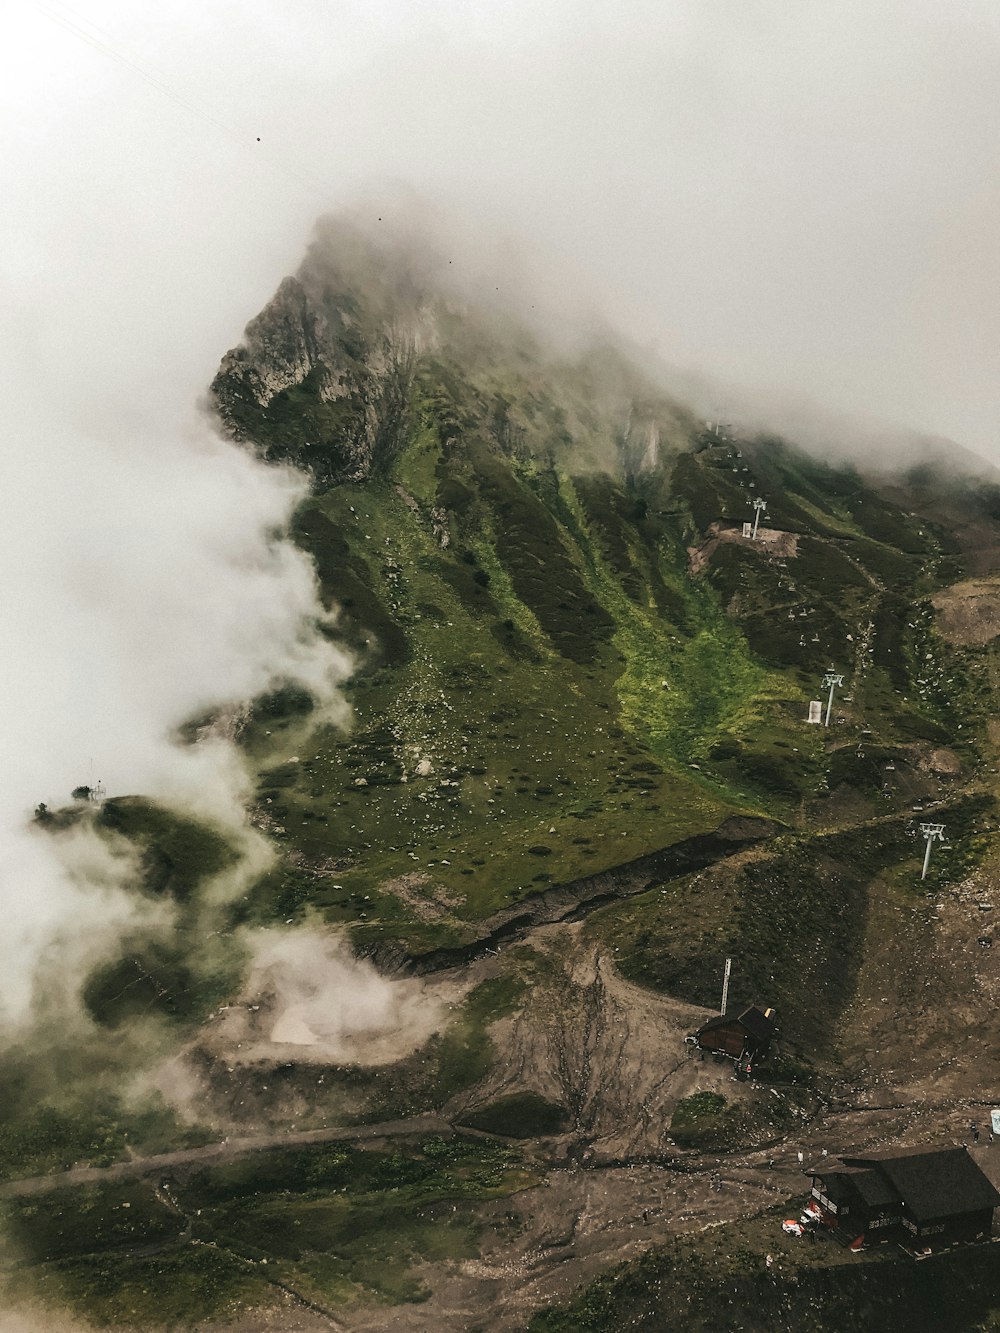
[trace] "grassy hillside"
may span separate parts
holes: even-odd
[[[841,749],[849,736],[853,747],[947,742],[963,749],[959,720],[970,711],[961,662],[935,635],[923,599],[936,586],[942,543],[932,529],[882,501],[857,476],[824,468],[769,440],[719,448],[694,431],[687,452],[644,474],[577,473],[550,460],[512,455],[490,436],[488,414],[464,405],[462,434],[452,435],[455,378],[434,362],[416,376],[413,434],[392,465],[363,484],[334,487],[310,500],[297,519],[297,537],[314,556],[325,593],[362,659],[350,692],[356,720],[349,737],[322,730],[287,756],[280,735],[295,719],[259,715],[243,736],[247,750],[261,768],[260,806],[277,837],[301,852],[296,908],[318,907],[334,919],[365,923],[360,937],[438,938],[552,883],[565,883],[714,827],[731,811],[765,812],[796,825],[829,788],[853,777]],[[720,542],[697,577],[690,575],[688,552],[726,512],[745,513],[752,480],[778,494],[774,514],[798,536],[797,554],[778,560],[750,542]],[[846,677],[833,732],[803,726],[808,699],[822,693],[821,675],[832,662]],[[317,865],[337,872],[310,886],[309,870]]]
[[[475,1257],[483,1227],[475,1212],[475,1204],[515,1194],[536,1179],[514,1150],[492,1141],[431,1138],[399,1150],[358,1149],[346,1143],[271,1152],[191,1171],[162,1171],[154,1178],[65,1189],[52,1195],[9,1199],[1,1206],[7,1233],[22,1258],[21,1270],[4,1274],[4,1296],[11,1301],[26,1293],[46,1306],[69,1305],[99,1326],[184,1327],[293,1291],[300,1304],[317,1308],[420,1301],[426,1296],[419,1270],[426,1261]],[[494,1226],[517,1225],[511,1211]]]
[[[719,955],[736,937],[753,939],[760,986],[841,953],[856,967],[865,905],[861,874],[847,925],[831,917],[824,865],[838,883],[843,854],[808,842],[815,833],[896,817],[905,833],[915,808],[974,782],[985,755],[979,723],[993,696],[976,665],[990,650],[954,648],[937,635],[929,595],[962,572],[960,543],[950,529],[906,509],[906,482],[887,495],[850,468],[827,466],[776,438],[725,438],[660,393],[614,349],[555,360],[526,332],[423,289],[412,275],[379,270],[339,233],[318,244],[300,274],[251,325],[246,348],[228,356],[212,388],[231,430],[267,454],[312,465],[315,490],[296,515],[293,535],[314,560],[323,596],[356,656],[350,732],[313,721],[311,699],[292,688],[257,701],[240,741],[260,776],[253,818],[283,852],[278,866],[252,888],[233,920],[290,923],[309,913],[349,928],[358,948],[418,955],[476,939],[481,923],[554,886],[568,885],[715,829],[733,813],[766,814],[795,832],[795,850],[772,859],[764,899],[752,888],[694,895],[682,923],[663,911],[684,886],[627,908],[635,939],[656,939],[663,918],[674,941],[703,939],[643,963],[640,945],[625,950],[633,975],[702,1003]],[[178,854],[176,833],[118,805],[103,818],[140,842],[149,890],[186,899],[193,852],[207,877],[216,851],[196,838]],[[92,1004],[107,1007],[138,967],[129,995],[174,965],[160,950],[131,956],[91,985]],[[844,676],[829,729],[805,726],[808,700],[826,695],[821,678],[831,665]],[[786,923],[777,884],[803,886],[805,910]],[[760,542],[739,537],[756,496],[767,500]],[[360,412],[364,398],[365,442],[332,420],[342,411]],[[944,746],[952,769],[944,778],[929,758]],[[193,978],[188,1013],[204,1006]],[[333,413],[325,435],[316,425],[319,409]]]
[[[346,277],[320,282],[315,256],[303,307],[318,302],[326,341],[293,394],[321,396],[336,366],[362,368],[375,402],[394,384],[391,422],[372,417],[373,452],[352,455],[354,480],[336,480],[333,462],[316,469],[314,492],[295,516],[294,537],[314,560],[322,594],[357,657],[348,733],[314,719],[311,698],[291,687],[256,702],[240,740],[259,777],[252,818],[281,851],[277,865],[213,923],[212,939],[241,924],[293,923],[308,913],[349,929],[358,949],[416,956],[477,939],[482,923],[555,886],[568,886],[715,829],[733,814],[769,815],[795,836],[757,869],[751,864],[721,884],[698,876],[605,912],[594,928],[616,941],[626,975],[691,1002],[707,1003],[722,956],[743,942],[745,991],[780,1001],[798,975],[815,977],[821,999],[810,1036],[820,1040],[847,1001],[861,952],[869,868],[820,833],[871,824],[893,856],[912,860],[914,807],[947,799],[974,784],[985,755],[979,722],[993,699],[979,666],[992,650],[953,647],[937,634],[929,595],[961,572],[958,542],[944,529],[883,494],[852,469],[828,466],[773,438],[723,438],[654,390],[618,353],[555,362],[523,332],[442,306],[435,336],[401,360],[383,291],[368,306]],[[132,941],[88,980],[84,999],[97,1022],[109,1027],[154,1015],[190,1025],[234,987],[241,962],[203,944],[202,890],[234,856],[217,834],[136,800],[108,802],[99,826],[140,850],[144,894],[171,899],[178,914],[172,936]],[[237,387],[230,358],[214,388],[233,428],[275,457],[298,458],[293,442],[317,434],[313,415],[244,398],[238,423],[231,414]],[[283,297],[257,320],[256,354],[280,366],[291,317]],[[829,729],[804,725],[830,665],[844,675]],[[767,500],[759,542],[739,536],[756,496]],[[823,981],[833,957],[846,960],[827,997]],[[930,759],[945,746],[949,776]]]
[[[205,1076],[223,1119],[251,1127],[293,1090],[300,1123],[368,1121],[442,1109],[473,1131],[528,1141],[574,1129],[555,1087],[573,1083],[564,1041],[517,1043],[545,967],[597,1031],[606,959],[640,1001],[667,1005],[678,1027],[716,1004],[722,960],[735,958],[732,999],[778,1005],[791,1095],[759,1116],[715,1088],[683,1090],[672,1148],[736,1151],[750,1122],[771,1136],[818,1112],[818,1090],[843,1073],[842,1030],[856,1002],[876,921],[890,909],[932,926],[943,893],[998,857],[995,796],[998,649],[943,638],[930,598],[1000,547],[1000,500],[986,481],[951,487],[936,519],[925,474],[881,484],[768,436],[723,435],[665,396],[614,348],[559,359],[524,332],[326,239],[224,362],[212,390],[227,429],[266,457],[310,468],[314,487],[294,517],[293,537],[314,561],[322,595],[356,660],[348,731],[323,721],[311,696],[290,685],[254,702],[239,740],[257,783],[250,818],[276,848],[275,864],[228,895],[216,891],[240,856],[216,828],[135,797],[43,816],[55,832],[77,818],[136,849],[135,896],[169,923],[133,932],[93,968],[82,989],[89,1034],[59,1065],[75,1078],[28,1076],[29,1053],[14,1053],[0,1123],[0,1170],[10,1176],[198,1140],[154,1095],[129,1086],[129,1063],[143,1045],[172,1051],[241,988],[241,928],[314,921],[345,929],[357,951],[420,970],[468,955],[545,893],[587,920],[548,955],[504,942],[487,978],[460,989],[439,1031],[406,1059],[375,1069],[260,1061],[236,1072],[219,1061]],[[8,1201],[7,1222],[44,1293],[106,1323],[127,1322],[131,1309],[175,1324],[244,1307],[268,1295],[263,1266],[320,1306],[423,1299],[418,1266],[478,1253],[476,1201],[507,1194],[533,1178],[513,1150],[477,1142],[295,1156],[190,1177],[167,1196],[140,1185],[61,1200],[67,1224]],[[691,1283],[713,1242],[701,1240],[613,1276],[535,1322],[538,1329],[616,1327],[609,1310],[641,1327],[730,1327],[706,1282]],[[740,1232],[718,1233],[736,1298],[776,1319],[800,1318],[806,1291],[849,1300],[816,1272],[761,1292],[757,1253]],[[919,821],[932,814],[949,832],[921,883]],[[772,820],[759,844],[706,837],[743,815]],[[829,668],[842,675],[828,728],[805,723]],[[504,1080],[455,1110],[458,1094],[482,1087],[516,1049],[533,1053]],[[700,837],[718,861],[647,858]],[[756,498],[767,500],[758,541],[742,538]],[[78,1246],[84,1216],[102,1227],[94,1255]],[[872,1268],[872,1310],[882,1310],[881,1269]]]

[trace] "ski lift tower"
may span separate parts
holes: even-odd
[[[762,514],[766,509],[768,503],[763,498],[757,497],[753,502],[753,507],[755,511],[754,521],[751,539],[756,539],[758,530],[759,521]]]
[[[837,673],[831,667],[822,680],[825,687],[829,687],[829,694],[824,725],[829,727],[833,698],[835,689],[843,684],[844,676]]]
[[[934,823],[920,823],[920,830],[926,840],[926,847],[921,877],[921,881],[925,879],[928,872],[933,842],[944,840],[944,825]]]

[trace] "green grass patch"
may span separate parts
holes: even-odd
[[[225,838],[215,830],[141,797],[132,796],[109,799],[102,806],[97,820],[98,826],[116,833],[132,842],[140,850],[144,890],[157,895],[169,895],[181,901],[188,899],[203,882],[235,863],[236,854]]]
[[[8,1236],[22,1260],[20,1288],[107,1326],[177,1327],[225,1312],[233,1316],[260,1303],[271,1282],[285,1283],[320,1305],[419,1301],[428,1294],[415,1268],[422,1263],[475,1257],[483,1224],[475,1216],[475,1203],[513,1193],[536,1180],[513,1148],[482,1140],[433,1138],[389,1152],[335,1144],[254,1154],[173,1177],[162,1174],[163,1189],[143,1181],[84,1187],[4,1202]],[[148,1247],[160,1251],[152,1258],[141,1253]]]
[[[731,1101],[713,1092],[698,1092],[678,1102],[671,1119],[670,1132],[675,1142],[682,1146],[709,1152],[742,1150],[760,1146],[784,1135],[813,1104],[810,1095],[798,1087],[786,1087],[781,1093],[773,1094],[765,1087],[753,1084],[746,1099]]]
[[[459,1124],[489,1133],[516,1138],[530,1138],[561,1133],[566,1127],[569,1114],[566,1108],[534,1092],[520,1092],[501,1097],[486,1105],[463,1112]]]

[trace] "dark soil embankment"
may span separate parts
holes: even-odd
[[[556,885],[513,907],[496,913],[479,923],[476,938],[460,946],[439,948],[418,954],[408,954],[391,947],[376,946],[369,955],[382,968],[424,974],[466,964],[502,943],[520,937],[537,926],[577,920],[606,903],[640,894],[655,884],[690,873],[775,836],[783,829],[777,822],[758,817],[734,816],[724,821],[714,832],[687,839],[609,870],[562,885]]]

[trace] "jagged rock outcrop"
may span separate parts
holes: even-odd
[[[544,349],[533,331],[493,305],[487,293],[462,290],[454,271],[425,238],[363,235],[341,218],[322,221],[298,274],[284,280],[267,306],[247,325],[241,344],[227,352],[210,387],[210,399],[229,435],[254,447],[267,461],[287,461],[310,472],[318,492],[345,481],[358,482],[387,469],[406,443],[414,419],[428,400],[443,442],[474,433],[507,457],[571,461],[574,470],[602,470],[632,478],[655,473],[664,460],[687,446],[695,422],[689,413],[651,383],[615,347],[595,347],[574,364],[555,348]]]
[[[405,269],[383,273],[380,283],[359,271],[371,254],[359,252],[358,242],[345,227],[330,224],[323,227],[296,277],[285,278],[269,305],[246,326],[243,342],[224,356],[209,393],[226,428],[236,439],[253,444],[267,460],[287,460],[311,473],[318,490],[341,481],[360,481],[391,460],[407,438],[411,386],[417,355],[438,341],[435,305]]]

